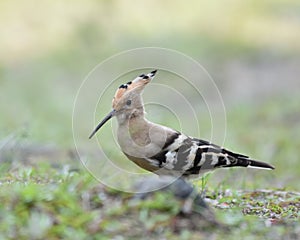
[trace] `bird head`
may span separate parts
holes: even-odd
[[[133,80],[121,85],[117,90],[114,96],[112,103],[112,111],[100,122],[92,133],[88,138],[92,138],[99,129],[110,119],[115,116],[128,116],[134,114],[134,112],[139,110],[143,111],[143,103],[141,98],[141,94],[146,86],[154,77],[157,71],[157,69],[147,74],[142,74]]]

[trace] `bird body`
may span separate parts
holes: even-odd
[[[188,177],[197,177],[204,173],[218,168],[239,167],[249,167],[267,169],[274,169],[274,167],[267,163],[254,160],[244,155],[232,152],[221,147],[204,140],[190,137],[170,128],[153,123],[147,120],[144,115],[144,107],[141,95],[146,85],[152,80],[156,73],[156,70],[146,75],[142,74],[134,80],[120,86],[115,95],[113,101],[113,109],[99,124],[90,136],[90,138],[112,117],[116,116],[118,123],[118,128],[117,132],[118,142],[124,154],[132,161],[139,166],[144,169],[160,175],[168,175]]]

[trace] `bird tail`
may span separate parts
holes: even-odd
[[[238,160],[230,165],[224,166],[227,167],[244,167],[260,169],[271,170],[275,169],[275,167],[269,164],[264,162],[251,159],[248,158],[243,156],[238,156],[236,159]]]

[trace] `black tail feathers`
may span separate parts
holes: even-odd
[[[275,169],[275,167],[267,163],[255,160],[250,159],[245,157],[238,157],[236,162],[230,166],[227,167],[244,167],[253,168],[262,169],[271,170]]]

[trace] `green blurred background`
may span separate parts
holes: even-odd
[[[219,184],[224,181],[239,188],[250,183],[253,188],[263,188],[274,187],[300,190],[298,182],[300,171],[299,148],[300,122],[300,2],[295,0],[245,1],[232,0],[226,1],[87,1],[76,0],[72,1],[23,1],[1,0],[0,5],[0,82],[1,95],[0,134],[2,151],[10,142],[26,142],[35,146],[52,146],[63,151],[75,148],[72,136],[72,113],[74,100],[78,89],[86,75],[100,62],[121,51],[139,47],[160,47],[174,49],[190,56],[200,62],[213,77],[223,97],[227,115],[227,136],[224,146],[271,163],[277,167],[273,173],[250,170],[228,171],[212,176],[212,184]],[[208,138],[205,131],[201,137]],[[162,123],[167,120],[161,119]]]

